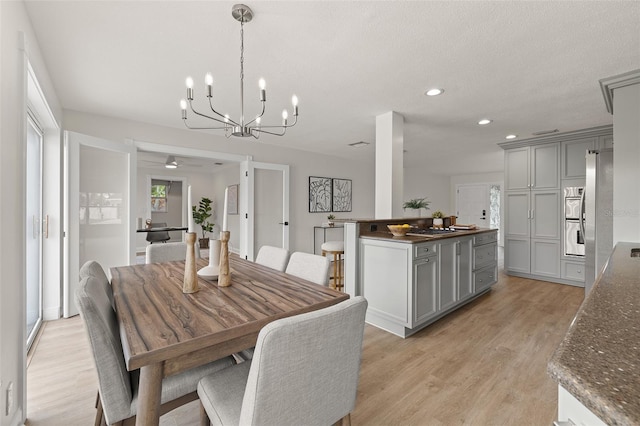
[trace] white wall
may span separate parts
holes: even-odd
[[[4,224],[0,229],[0,271],[0,348],[0,425],[21,425],[26,418],[25,399],[25,327],[16,325],[25,323],[24,279],[24,250],[25,220],[23,216],[25,209],[24,147],[26,88],[25,52],[27,54],[53,112],[57,117],[61,116],[56,95],[43,62],[36,39],[22,2],[11,2],[1,1],[0,6],[0,110],[0,202],[0,223]],[[7,415],[7,387],[11,383],[13,387],[14,402]],[[21,49],[20,32],[24,32],[25,51]]]
[[[422,217],[431,217],[431,213],[437,209],[448,215],[452,214],[450,207],[450,180],[448,176],[431,174],[426,169],[420,168],[404,168],[404,191],[403,202],[413,199],[426,197],[430,202],[429,209],[426,213],[422,211]],[[404,210],[404,217],[411,217],[416,215],[412,210]]]
[[[640,179],[640,83],[614,89],[613,108],[614,156],[613,233],[614,246],[619,241],[640,242],[640,192],[637,187]]]
[[[313,252],[313,226],[326,222],[326,214],[308,213],[308,179],[309,175],[352,179],[353,195],[353,212],[334,214],[338,218],[352,218],[373,217],[374,209],[374,164],[365,161],[361,162],[330,156],[277,147],[278,138],[260,140],[259,142],[234,138],[230,139],[206,133],[135,122],[121,119],[99,116],[73,111],[65,111],[64,122],[65,129],[114,141],[123,141],[127,139],[169,145],[178,145],[190,148],[244,155],[252,155],[255,161],[285,164],[290,164],[291,194],[290,231],[291,251]],[[234,233],[234,225],[232,216],[229,223],[230,232]],[[226,185],[239,182],[230,176]],[[194,194],[195,200],[200,195]],[[219,207],[221,201],[216,199]],[[294,129],[290,134],[296,134]]]

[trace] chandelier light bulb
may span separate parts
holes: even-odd
[[[205,129],[218,130],[224,130],[225,137],[253,137],[257,140],[261,134],[268,134],[278,136],[283,136],[288,128],[296,125],[298,116],[298,98],[294,94],[291,99],[292,105],[291,115],[293,119],[291,125],[287,122],[290,113],[285,109],[282,113],[282,125],[272,125],[267,122],[262,126],[261,118],[266,112],[266,82],[264,78],[258,78],[260,106],[259,113],[250,121],[245,121],[244,97],[245,93],[244,68],[244,24],[250,22],[254,16],[253,11],[247,6],[243,4],[237,4],[232,7],[231,15],[240,25],[240,53],[239,57],[240,71],[240,114],[238,119],[231,119],[230,115],[221,113],[214,105],[213,90],[214,77],[212,73],[207,71],[204,76],[206,100],[211,112],[207,113],[200,112],[194,103],[194,80],[190,75],[186,79],[186,96],[180,103],[182,114],[183,123],[188,129],[201,130]],[[192,126],[187,119],[188,109],[195,115],[210,120],[211,125],[201,126]]]

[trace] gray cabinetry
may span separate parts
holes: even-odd
[[[415,293],[413,310],[414,314],[413,320],[413,324],[418,324],[422,322],[435,314],[438,308],[437,301],[438,301],[437,286],[438,267],[437,256],[430,256],[415,260],[413,265],[414,271],[414,281],[415,285],[414,289]]]
[[[587,138],[563,142],[562,143],[562,179],[570,179],[585,178],[586,172],[585,161],[586,151],[595,149],[597,140],[597,138]]]
[[[580,260],[564,256],[564,236],[565,232],[563,186],[583,186],[586,172],[585,163],[585,155],[588,150],[612,145],[612,126],[604,126],[596,128],[557,134],[513,142],[499,144],[505,151],[505,192],[504,196],[505,238],[505,269],[508,274],[559,282],[577,285],[583,270]]]
[[[443,316],[487,290],[496,281],[497,275],[496,249],[497,231],[493,231],[474,235],[446,238],[418,244],[392,240],[360,238],[360,271],[362,294],[368,299],[367,322],[400,336],[405,337]]]
[[[506,190],[540,189],[559,188],[559,173],[558,169],[559,159],[559,149],[558,145],[553,143],[543,145],[510,149],[505,152],[505,172]]]
[[[457,289],[458,285],[457,279],[458,275],[458,239],[448,239],[439,243],[439,267],[440,275],[439,280],[440,284],[439,295],[439,309],[444,310],[449,308],[454,305],[458,298],[458,293]]]

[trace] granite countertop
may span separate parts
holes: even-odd
[[[607,424],[614,425],[640,424],[640,257],[630,257],[631,248],[640,248],[640,243],[617,243],[604,271],[581,306],[565,337],[548,364],[548,372],[552,378]]]
[[[442,234],[428,235],[417,235],[397,236],[393,236],[389,230],[383,230],[372,232],[361,233],[359,238],[367,239],[386,240],[395,242],[412,244],[457,237],[496,231],[495,229],[477,228],[473,230],[457,230],[454,232]]]

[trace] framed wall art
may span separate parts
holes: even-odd
[[[331,212],[332,206],[332,178],[309,176],[309,212],[313,213],[320,212]]]
[[[334,178],[332,181],[332,212],[352,212],[352,180],[348,179],[340,179]]]

